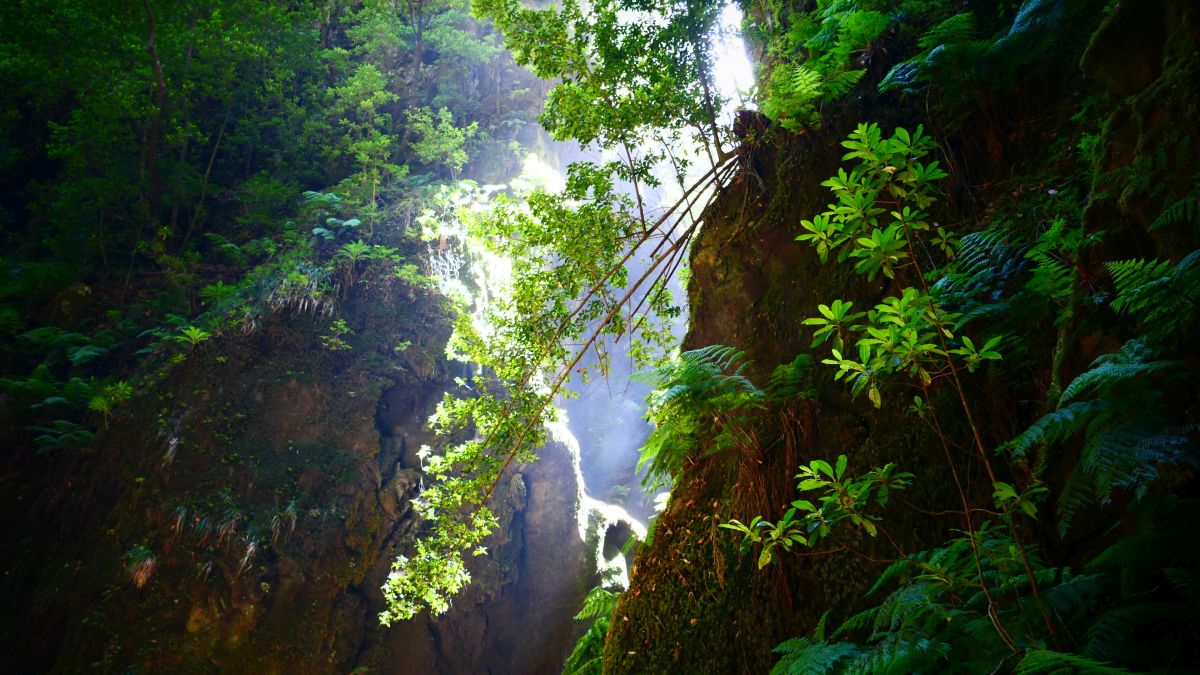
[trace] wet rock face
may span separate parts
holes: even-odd
[[[1140,251],[1151,257],[1173,258],[1186,245],[1193,225],[1186,218],[1154,222],[1181,195],[1194,194],[1198,163],[1192,146],[1200,136],[1200,55],[1195,48],[1200,36],[1200,4],[1187,0],[1146,0],[1121,3],[1097,30],[1080,62],[1085,74],[1105,89],[1111,99],[1121,101],[1106,121],[1100,135],[1091,198],[1084,212],[1084,224],[1092,231],[1106,230],[1108,234],[1097,250],[1103,260],[1106,251]]]
[[[370,629],[358,663],[379,672],[428,673],[558,674],[573,642],[572,618],[586,592],[596,581],[596,561],[580,535],[577,517],[581,499],[577,450],[565,442],[548,443],[537,463],[523,466],[503,479],[495,495],[494,510],[501,524],[487,546],[491,555],[468,560],[473,580],[443,617],[423,617],[388,630]]]
[[[321,349],[317,336],[325,326],[307,316],[276,316],[251,335],[214,340],[184,362],[165,371],[162,381],[134,404],[138,416],[114,421],[91,453],[24,468],[3,502],[15,522],[3,539],[7,553],[0,582],[6,604],[1,634],[32,648],[3,650],[0,672],[88,671],[310,673],[345,673],[363,665],[379,673],[557,673],[570,646],[573,615],[595,576],[595,565],[578,532],[578,458],[566,444],[552,444],[544,460],[508,475],[495,496],[502,525],[489,545],[491,555],[471,560],[475,582],[444,617],[422,617],[389,630],[378,626],[382,583],[395,556],[408,550],[420,526],[411,503],[425,485],[416,451],[435,441],[425,422],[461,370],[442,357],[451,321],[439,297],[386,280],[367,280],[342,309],[354,334],[352,349],[334,353]],[[401,354],[392,347],[410,341]]]

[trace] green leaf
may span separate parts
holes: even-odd
[[[818,459],[812,461],[810,464],[814,470],[823,473],[832,479],[836,478],[833,468],[829,463],[824,460]]]

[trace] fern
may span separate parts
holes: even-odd
[[[1189,195],[1176,201],[1163,209],[1148,228],[1152,230],[1179,223],[1189,223],[1200,228],[1200,189],[1195,189]],[[1193,176],[1194,181],[1200,176]]]
[[[1102,660],[1112,660],[1126,653],[1135,653],[1140,647],[1143,633],[1156,627],[1167,628],[1171,625],[1194,625],[1200,616],[1200,610],[1194,605],[1173,600],[1157,602],[1137,602],[1115,608],[1099,617],[1087,631],[1087,642],[1082,653],[1091,658]]]
[[[575,620],[585,620],[602,616],[608,616],[612,614],[620,594],[609,591],[599,585],[591,590],[585,598],[580,612],[574,616]]]
[[[952,16],[935,25],[918,39],[919,53],[893,67],[885,76],[878,86],[879,91],[883,92],[895,90],[910,91],[933,80],[943,72],[952,72],[958,75],[971,71],[982,61],[993,46],[991,42],[975,39],[976,28],[974,15],[968,12]]]
[[[839,663],[858,655],[861,651],[858,646],[848,642],[828,643],[823,640],[805,637],[799,637],[788,640],[776,647],[774,651],[782,655],[771,671],[771,675],[822,675],[835,670]]]
[[[1021,675],[1040,673],[1057,673],[1068,672],[1080,675],[1115,675],[1129,673],[1130,671],[1082,656],[1040,649],[1032,649],[1027,651],[1024,657],[1017,667],[1016,672]]]
[[[775,66],[768,81],[767,95],[762,102],[763,113],[768,117],[779,122],[784,128],[794,132],[799,132],[819,125],[819,114],[815,105],[821,100],[823,92],[823,84],[821,76],[816,70],[804,64],[782,61]]]
[[[1137,339],[1128,341],[1116,352],[1100,356],[1092,364],[1089,370],[1076,377],[1065,389],[1059,401],[1059,405],[1070,402],[1082,393],[1091,390],[1098,397],[1108,396],[1114,389],[1125,381],[1141,375],[1179,366],[1177,361],[1150,361],[1155,352]]]
[[[849,93],[861,80],[866,73],[866,69],[854,69],[839,72],[825,80],[823,84],[823,92],[820,98],[822,103],[828,103]]]
[[[1060,305],[1066,304],[1070,297],[1074,286],[1075,278],[1075,269],[1046,251],[1032,251],[1026,255],[1035,263],[1034,271],[1028,286],[1032,291]]]
[[[1190,334],[1195,327],[1197,316],[1195,309],[1200,298],[1200,249],[1190,253],[1172,268],[1168,262],[1135,260],[1113,262],[1105,264],[1112,277],[1117,295],[1111,305],[1114,311],[1131,316],[1138,320],[1148,339],[1156,343],[1176,342],[1181,334]]]
[[[940,303],[961,315],[956,327],[959,331],[972,320],[983,318],[996,318],[1008,312],[1013,305],[1013,286],[1028,266],[1024,247],[1012,244],[1004,233],[995,231],[983,231],[964,235],[960,241],[957,256],[952,265],[933,286]]]
[[[577,640],[571,653],[564,664],[563,671],[564,675],[603,675],[603,649],[605,637],[610,621],[608,617],[602,617],[595,620],[585,633]]]
[[[1042,585],[1048,589],[1045,596],[1047,608],[1066,625],[1085,617],[1096,610],[1105,599],[1104,575],[1098,574],[1074,574],[1069,570],[1064,570],[1058,583],[1054,585],[1043,583]]]
[[[974,38],[976,31],[976,23],[974,15],[968,11],[950,17],[930,28],[918,41],[918,47],[923,50],[931,50],[948,43],[960,43]]]
[[[1169,263],[1165,261],[1135,259],[1123,261],[1110,262],[1105,264],[1111,275],[1119,295],[1124,295],[1148,283],[1161,279],[1170,269]]]
[[[1094,504],[1108,502],[1115,488],[1128,489],[1140,498],[1159,475],[1159,466],[1193,462],[1187,452],[1195,425],[1171,428],[1151,403],[1161,395],[1149,387],[1146,375],[1176,372],[1180,363],[1168,360],[1154,360],[1155,351],[1139,340],[1129,340],[1118,351],[1097,358],[1090,369],[1075,378],[1065,389],[1059,401],[1059,408],[1036,421],[1026,431],[1001,447],[1017,456],[1025,456],[1034,446],[1060,443],[1081,434],[1084,438],[1077,467],[1069,478],[1058,500],[1059,532],[1066,533],[1076,513]],[[1078,401],[1086,393],[1092,398]]]
[[[587,631],[577,640],[563,667],[563,675],[602,675],[604,642],[620,593],[613,593],[598,585],[591,590],[585,598],[581,610],[574,618],[578,621],[593,620]]]
[[[809,384],[809,377],[812,367],[812,357],[807,354],[800,354],[793,361],[776,367],[769,378],[765,391],[771,400],[782,401],[798,397],[812,397],[816,394]]]
[[[1033,447],[1042,444],[1050,444],[1069,438],[1084,429],[1097,413],[1107,408],[1104,401],[1084,401],[1074,403],[1049,413],[1032,424],[1021,434],[1004,444],[999,449],[1008,451],[1019,457],[1025,457]]]
[[[647,418],[656,425],[641,450],[637,469],[647,471],[642,483],[648,487],[662,485],[677,474],[685,461],[701,444],[701,433],[707,430],[715,448],[725,447],[721,429],[712,429],[715,410],[725,416],[737,416],[738,411],[753,407],[764,398],[764,393],[742,374],[746,364],[743,353],[731,347],[714,345],[682,353],[679,358],[657,368],[635,375],[636,380],[649,383],[656,388],[647,398]]]

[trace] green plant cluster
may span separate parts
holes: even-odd
[[[217,350],[222,335],[252,332],[278,312],[334,319],[338,304],[364,279],[394,275],[413,287],[428,285],[425,263],[409,226],[412,212],[429,204],[431,185],[456,175],[486,141],[507,144],[511,131],[497,111],[514,108],[525,95],[518,89],[495,87],[486,95],[464,95],[464,85],[521,81],[517,66],[503,56],[495,34],[471,17],[466,0],[412,3],[403,8],[375,0],[353,2],[333,12],[316,2],[121,3],[21,1],[1,8],[0,108],[0,173],[9,187],[0,203],[4,255],[0,259],[0,330],[7,412],[26,430],[11,441],[32,441],[41,449],[80,448],[164,371],[198,351]],[[466,77],[486,65],[491,69],[483,80]]]
[[[882,538],[894,558],[867,594],[884,593],[883,600],[828,631],[823,620],[811,635],[780,644],[776,673],[915,672],[952,667],[970,671],[1115,673],[1172,666],[1170,660],[1196,658],[1185,644],[1195,627],[1192,579],[1200,561],[1190,545],[1160,546],[1196,508],[1166,475],[1194,470],[1200,426],[1188,412],[1187,384],[1195,367],[1175,357],[1200,330],[1195,313],[1177,310],[1197,296],[1195,251],[1175,262],[1138,259],[1103,263],[1111,277],[1111,294],[1085,284],[1078,271],[1079,259],[1101,236],[1086,236],[1059,217],[1029,243],[1007,240],[988,230],[963,236],[960,248],[942,248],[951,237],[934,231],[920,211],[933,205],[933,183],[912,180],[924,171],[918,161],[931,144],[913,150],[913,135],[898,129],[890,140],[864,124],[844,143],[858,166],[825,182],[840,202],[805,225],[800,240],[811,243],[821,260],[855,265],[856,272],[919,283],[881,302],[873,311],[855,313],[850,301],[835,300],[804,323],[815,327],[813,347],[832,341],[836,376],[880,405],[880,384],[915,386],[914,423],[930,424],[944,446],[946,464],[961,497],[959,535],[933,550],[909,551],[889,530],[889,519],[876,511],[886,505],[889,492],[906,488],[910,477],[889,464],[854,477],[844,454],[832,465],[818,458],[799,468],[797,491],[816,493],[817,499],[797,499],[780,520],[729,521],[721,526],[741,534],[744,547],[756,547],[760,569],[798,547],[857,551],[859,537]],[[1053,408],[999,448],[986,447],[974,422],[975,395],[964,379],[970,372],[1000,358],[998,337],[978,347],[962,331],[967,322],[1005,324],[1028,302],[1050,307],[1060,326],[1074,318],[1081,302],[1104,303],[1135,334],[1063,386],[1051,386]],[[959,475],[965,473],[930,394],[941,387],[954,392],[973,437],[974,461],[982,463],[991,486],[990,504],[969,498]],[[1099,536],[1100,546],[1076,561],[1051,561],[1047,550],[1077,533],[1082,513],[1098,511],[1114,514],[1123,526]],[[1166,652],[1141,649],[1133,636],[1154,633]],[[873,257],[889,238],[902,241],[889,256]],[[1069,470],[1065,482],[1053,481],[1046,473],[1051,465]],[[841,354],[856,333],[860,359]],[[1042,520],[1056,524],[1057,539],[1043,537]],[[1021,292],[1001,299],[995,289],[1020,287]],[[894,143],[907,147],[897,155],[888,154]],[[1050,455],[1071,452],[1069,463]],[[944,267],[930,266],[941,255]]]

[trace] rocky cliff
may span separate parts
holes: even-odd
[[[1057,217],[1107,236],[1082,264],[1083,278],[1096,285],[1105,275],[1104,261],[1135,256],[1175,258],[1197,245],[1190,221],[1154,229],[1151,220],[1194,190],[1198,162],[1182,148],[1198,136],[1200,79],[1195,76],[1199,13],[1190,2],[1123,3],[1104,20],[1078,3],[1024,2],[1013,27],[1000,31],[1031,49],[1020,77],[1008,81],[997,67],[972,74],[973,100],[965,104],[935,87],[924,101],[876,92],[872,80],[856,89],[846,104],[825,110],[823,128],[796,136],[780,131],[743,143],[739,176],[711,204],[691,254],[690,325],[684,349],[722,343],[745,351],[752,362],[747,372],[760,385],[775,367],[811,350],[812,329],[800,323],[821,303],[844,297],[868,308],[895,289],[885,278],[870,284],[843,267],[820,264],[812,247],[795,241],[804,220],[820,212],[831,199],[821,182],[835,173],[846,150],[839,144],[858,122],[877,122],[886,128],[923,124],[937,136],[952,177],[935,218],[973,231],[998,223],[1033,237]],[[608,632],[605,656],[606,673],[767,672],[778,657],[771,650],[787,637],[808,634],[826,611],[831,627],[869,604],[863,594],[895,551],[869,539],[849,541],[849,551],[788,555],[761,571],[755,568],[755,551],[739,550],[740,538],[717,526],[732,519],[779,518],[796,495],[793,477],[797,464],[845,453],[853,465],[868,467],[892,461],[915,474],[909,499],[937,511],[956,508],[940,446],[927,425],[907,423],[903,395],[875,410],[863,397],[854,402],[820,365],[812,380],[817,396],[771,406],[757,419],[755,444],[690,460],[677,479],[669,507],[657,522],[655,538],[636,558],[630,590],[621,597]],[[1051,318],[1021,335],[1019,352],[1037,365],[1019,379],[973,375],[966,387],[978,397],[988,446],[999,446],[1044,405],[1047,384],[1068,380],[1115,343],[1113,320],[1094,305],[1054,330]],[[883,518],[906,549],[913,550],[944,540],[957,521],[893,508]],[[957,400],[944,391],[933,403],[952,421],[951,438],[967,435]],[[903,46],[879,43],[866,80],[888,71],[887,49],[903,53]],[[989,489],[980,463],[968,461],[968,490]],[[1053,458],[1048,481],[1060,486],[1074,458]],[[1050,550],[1061,560],[1077,560],[1079,538]]]

